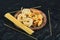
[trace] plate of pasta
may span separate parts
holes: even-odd
[[[32,29],[33,30],[38,30],[42,28],[46,25],[47,21],[47,17],[46,17],[45,13],[40,10],[33,8],[24,8],[24,9],[17,11],[14,16],[16,19],[26,26]]]

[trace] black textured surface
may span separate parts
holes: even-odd
[[[43,11],[47,16],[47,20],[48,18],[48,12],[47,12],[49,8],[51,17],[52,28],[52,31],[53,35],[51,37],[49,29],[48,22],[47,23],[45,27],[40,30],[37,30],[32,36],[36,37],[38,40],[60,40],[60,9],[59,0],[0,0],[0,40],[35,40],[33,39],[32,38],[27,36],[23,34],[13,30],[3,25],[3,23],[5,23],[7,22],[3,20],[5,20],[3,16],[6,12],[11,12],[12,11],[19,10],[22,6],[27,8],[28,6],[28,8],[37,6],[41,5],[43,7],[39,8],[37,8]]]

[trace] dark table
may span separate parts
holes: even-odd
[[[59,0],[0,0],[0,40],[35,40],[33,39],[32,38],[27,36],[23,34],[13,30],[14,29],[11,29],[3,25],[6,21],[3,20],[5,20],[4,15],[6,12],[11,12],[17,10],[18,10],[22,7],[27,8],[29,8],[41,5],[43,7],[39,8],[37,8],[43,11],[47,16],[47,22],[46,26],[41,29],[36,31],[37,32],[32,35],[32,36],[37,38],[39,40],[60,40],[60,9]],[[48,19],[49,19],[48,16],[48,10],[50,10],[51,19],[50,17],[51,21],[52,27],[52,37],[50,34],[50,29]]]

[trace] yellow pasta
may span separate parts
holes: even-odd
[[[14,17],[9,13],[6,13],[4,16],[11,21],[19,28],[20,28],[29,34],[31,35],[33,35],[31,34],[35,32],[28,27],[23,24]]]

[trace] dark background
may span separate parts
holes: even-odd
[[[43,11],[47,16],[47,20],[48,20],[48,10],[50,10],[51,19],[52,29],[52,33],[53,35],[51,37],[49,27],[49,22],[47,21],[47,23],[45,27],[40,30],[37,30],[35,34],[34,32],[34,35],[31,36],[38,38],[36,39],[41,40],[60,40],[60,9],[59,0],[0,0],[0,40],[34,40],[32,38],[27,36],[23,34],[13,30],[3,25],[4,22],[5,24],[5,21],[3,20],[5,20],[3,16],[6,12],[10,12],[13,11],[18,10],[23,6],[25,8],[29,8],[41,5],[43,7],[39,8],[37,8]]]

